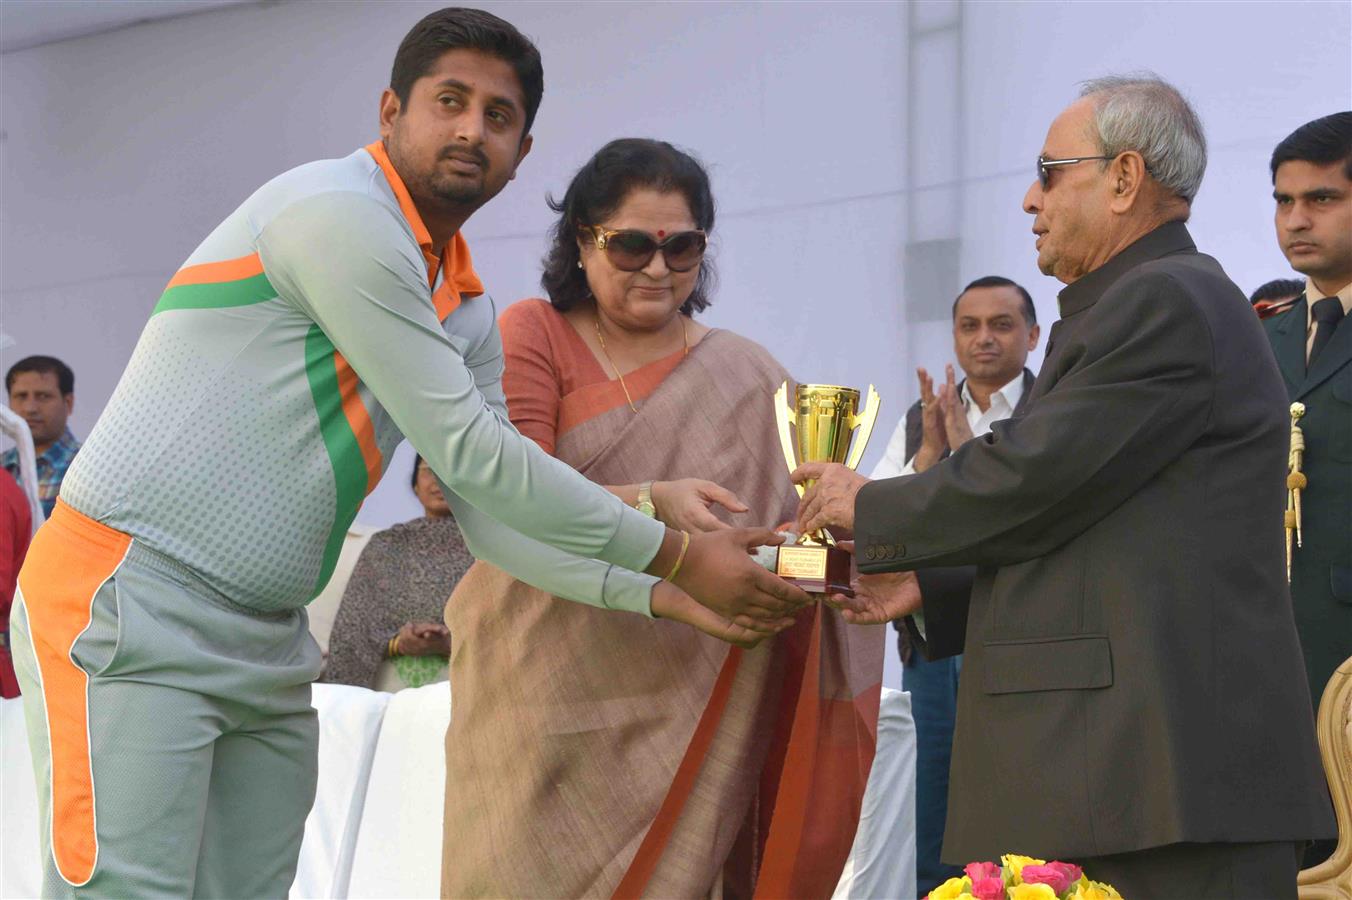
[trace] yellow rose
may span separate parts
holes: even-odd
[[[965,894],[970,888],[970,881],[964,876],[951,878],[931,891],[928,895],[928,900],[955,900]]]
[[[1075,891],[1067,896],[1067,900],[1121,900],[1120,896],[1116,890],[1108,885],[1092,881],[1087,878],[1083,878],[1075,885]]]
[[[1022,883],[1021,873],[1025,865],[1046,865],[1045,860],[1012,854],[1006,854],[1001,857],[1002,865],[1010,870],[1013,884],[1017,885]]]
[[[1011,900],[1056,900],[1057,895],[1051,886],[1046,884],[1017,884],[1009,889],[1008,895]]]

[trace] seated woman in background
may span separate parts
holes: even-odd
[[[442,896],[704,896],[717,889],[728,895],[829,896],[852,844],[875,741],[882,664],[882,628],[851,628],[821,603],[802,611],[797,625],[751,650],[736,649],[676,623],[604,612],[554,598],[483,563],[476,563],[447,603],[454,713],[448,735]],[[504,386],[512,422],[549,452],[672,527],[708,529],[792,520],[798,501],[778,442],[772,396],[788,374],[761,346],[728,331],[708,328],[691,317],[708,306],[712,273],[704,255],[715,212],[708,175],[696,160],[662,141],[627,139],[609,143],[577,173],[561,202],[542,281],[550,299],[521,301],[503,312]]]
[[[420,686],[446,678],[450,639],[448,629],[440,620],[445,598],[473,562],[433,472],[420,457],[416,458],[412,480],[413,491],[424,508],[426,515],[373,534],[361,553],[337,611],[331,636],[324,681],[388,690]],[[392,666],[381,667],[384,660],[391,660]]]

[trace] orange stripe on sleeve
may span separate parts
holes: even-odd
[[[357,440],[367,471],[367,494],[374,490],[381,477],[383,459],[376,443],[374,427],[369,412],[361,400],[358,390],[359,381],[355,372],[341,353],[335,351],[334,355],[339,389],[344,414]]]
[[[256,276],[263,273],[263,265],[258,254],[254,253],[248,256],[217,262],[197,264],[179,269],[164,290],[185,285],[210,284],[240,280]]]
[[[71,658],[72,647],[90,624],[94,595],[121,565],[133,539],[77,513],[58,499],[52,516],[34,538],[19,577],[40,675],[50,751],[51,848],[59,874],[74,887],[86,884],[93,876],[98,854],[92,760],[89,733],[88,676]]]

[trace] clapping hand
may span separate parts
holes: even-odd
[[[925,368],[921,367],[917,371],[920,393],[922,429],[922,441],[912,460],[912,467],[917,473],[922,472],[931,467],[939,461],[948,445],[948,439],[945,429],[945,416],[936,396],[932,379]],[[950,379],[953,372],[950,366]]]
[[[938,404],[949,449],[955,452],[974,436],[967,418],[966,410],[955,382],[955,374],[953,366],[950,364],[946,366],[946,382],[940,389]]]

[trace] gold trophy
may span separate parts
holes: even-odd
[[[808,462],[842,463],[852,469],[858,467],[876,420],[880,404],[879,395],[870,384],[864,409],[859,411],[860,393],[857,389],[830,385],[804,384],[797,386],[792,405],[789,400],[788,385],[785,381],[775,394],[775,411],[783,451],[790,471]],[[850,554],[835,545],[833,538],[825,530],[800,536],[796,544],[780,546],[775,573],[810,593],[838,593],[853,597]],[[810,483],[796,486],[801,498]]]

